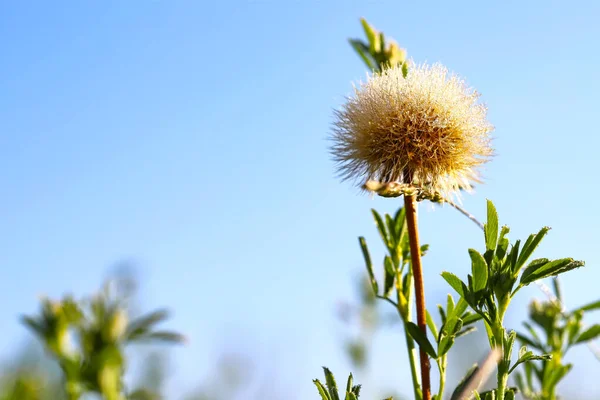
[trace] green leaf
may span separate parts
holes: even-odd
[[[447,322],[442,329],[442,331],[443,331],[450,336],[454,336],[461,328],[462,330],[463,323],[462,319],[459,318],[455,316],[451,316],[453,317],[448,318]]]
[[[481,399],[486,400],[495,400],[496,394],[495,388],[494,390],[487,391],[480,393]]]
[[[155,400],[160,398],[159,394],[158,394],[153,391],[147,389],[141,388],[142,389],[137,389],[134,391],[128,394],[127,399],[128,400]]]
[[[477,328],[473,326],[470,326],[456,333],[456,335],[455,335],[457,338],[468,334],[473,332],[477,331]]]
[[[397,236],[398,237],[402,239],[406,232],[405,225],[405,209],[401,206],[396,213],[394,217],[395,225],[395,229]]]
[[[525,279],[533,272],[550,262],[550,260],[546,258],[539,258],[541,259],[536,259],[534,260],[526,267],[521,276],[521,282]]]
[[[379,214],[375,209],[371,209],[372,213],[378,229],[378,231],[385,245],[388,249],[392,249],[392,245],[390,242],[386,227],[383,220]]]
[[[496,255],[498,259],[503,259],[505,256],[508,250],[509,244],[509,240],[505,236],[509,233],[510,229],[506,226],[502,226],[496,250]]]
[[[353,386],[353,376],[351,372],[350,374],[347,383],[345,400],[357,400],[360,390],[360,385]]]
[[[483,318],[482,317],[482,316],[476,313],[468,313],[465,315],[461,316],[461,317],[463,321],[463,325],[466,326],[473,323],[478,321]]]
[[[507,262],[511,269],[512,274],[515,279],[518,274],[521,268],[517,268],[518,262],[519,250],[521,241],[520,240],[516,240],[515,244],[513,245],[509,254],[507,258]]]
[[[486,261],[480,253],[473,249],[469,249],[469,254],[471,258],[472,264],[473,286],[473,290],[477,292],[486,288],[487,284],[488,276],[488,269]]]
[[[581,311],[591,311],[600,309],[600,300],[583,306],[576,309],[574,312]]]
[[[438,331],[435,323],[429,311],[426,311],[426,319],[427,325],[429,328],[434,338],[437,338],[438,336]]]
[[[384,68],[384,66],[390,65],[390,60],[386,53],[385,52],[385,37],[381,31],[379,35],[376,45],[375,52],[376,57],[379,56],[379,61],[382,65],[381,64],[381,68]]]
[[[374,53],[379,50],[379,36],[377,31],[370,25],[368,23],[364,18],[361,18],[361,24],[369,42],[369,48],[371,53]]]
[[[374,274],[372,263],[370,255],[365,238],[363,237],[359,237],[359,242],[369,277],[372,288],[376,297],[378,294],[378,284]]]
[[[577,339],[575,343],[580,343],[595,339],[596,337],[600,336],[600,325],[598,324],[594,324],[594,325],[582,332]]]
[[[565,258],[563,259],[556,260],[543,264],[536,264],[532,266],[531,264],[526,268],[520,280],[520,285],[526,285],[537,280],[546,278],[551,276],[556,275],[584,266],[586,264],[581,261],[576,261],[571,258]]]
[[[349,39],[350,44],[366,65],[370,70],[375,70],[375,64],[372,60],[370,55],[368,46],[365,45],[362,41],[354,39]]]
[[[523,344],[537,349],[541,351],[543,351],[543,346],[539,343],[519,333],[517,333],[517,339]]]
[[[395,223],[394,219],[388,214],[385,214],[385,221],[391,244],[392,244],[394,248],[397,246],[399,238],[396,236]]]
[[[549,387],[555,387],[562,378],[571,370],[572,366],[572,364],[568,364],[566,365],[555,367],[552,371],[550,375],[544,383],[544,386]]]
[[[498,237],[498,230],[499,226],[498,215],[495,207],[491,200],[487,200],[487,221],[484,226],[484,230],[486,243],[486,249],[493,251],[496,249]]]
[[[153,341],[167,343],[175,343],[177,344],[184,343],[186,340],[185,336],[175,332],[165,331],[152,331],[140,336],[136,336],[134,339],[130,338],[129,341],[144,342],[149,342]]]
[[[454,312],[455,304],[453,298],[451,294],[448,294],[447,297],[446,312],[447,314],[451,314]]]
[[[383,296],[386,297],[391,293],[389,292],[393,289],[396,273],[393,263],[392,259],[386,255],[384,259],[384,276],[385,276]]]
[[[548,227],[543,227],[538,233],[534,235],[530,235],[523,247],[520,255],[519,256],[513,271],[514,271],[515,275],[527,261],[534,251],[538,246],[543,238],[548,232],[551,229]]]
[[[464,283],[454,274],[450,272],[444,271],[441,275],[452,288],[462,297],[464,297],[463,287]]]
[[[438,304],[437,306],[438,308],[438,312],[439,312],[442,323],[443,324],[445,324],[446,320],[446,313],[441,305]]]
[[[543,347],[541,338],[540,337],[533,326],[528,322],[523,322],[523,326],[525,326],[528,331],[533,339],[537,344],[538,348],[543,351]],[[517,333],[517,337],[519,336]]]
[[[562,295],[558,279],[556,276],[552,281],[553,285],[554,293],[556,297],[559,301],[562,301]]]
[[[503,357],[507,364],[508,365],[509,365],[512,355],[513,348],[514,342],[516,339],[517,334],[514,330],[509,333],[505,335],[504,342],[504,347],[503,345],[504,351]]]
[[[127,340],[136,340],[140,337],[147,335],[152,329],[156,325],[161,322],[165,321],[169,316],[169,311],[165,309],[161,309],[142,316],[134,320],[128,325],[127,330],[126,336]]]
[[[69,323],[76,324],[83,318],[83,313],[79,305],[75,300],[70,297],[68,297],[62,301],[63,311],[68,319]]]
[[[566,327],[567,335],[567,344],[572,345],[578,336],[580,332],[583,325],[581,321],[582,317],[582,312],[575,312],[568,320]]]
[[[406,62],[405,61],[402,65],[402,74],[404,78],[406,78],[408,74],[408,63]]]
[[[462,318],[464,323],[464,313],[468,306],[468,304],[465,299],[461,298],[460,297],[451,315],[447,316],[450,318],[452,316],[459,316]]]
[[[424,332],[422,332],[420,328],[414,323],[410,321],[406,323],[406,328],[411,337],[419,344],[420,348],[424,350],[431,358],[437,359],[437,355],[432,345],[429,341]]]
[[[438,353],[440,357],[446,354],[450,349],[453,345],[455,341],[455,337],[453,336],[449,336],[441,335],[441,338],[439,342],[438,349]]]
[[[36,334],[40,337],[43,338],[47,332],[45,326],[41,323],[35,318],[27,316],[22,316],[20,321]]]
[[[352,391],[353,383],[353,377],[352,373],[350,373],[348,378],[346,388],[346,392],[350,392]]]
[[[326,380],[326,384],[329,394],[331,400],[340,400],[339,398],[337,385],[333,374],[327,367],[323,367],[323,368],[325,375]]]
[[[537,360],[549,360],[553,357],[549,354],[539,355],[534,355],[532,351],[527,350],[526,346],[522,346],[519,351],[519,357],[513,366],[509,369],[509,374],[519,365],[523,363],[532,361]]]
[[[317,388],[322,400],[331,400],[331,397],[330,397],[322,383],[317,379],[314,379],[313,382]]]

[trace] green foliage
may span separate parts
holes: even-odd
[[[518,360],[511,366],[511,355],[517,332],[507,332],[503,324],[503,319],[511,300],[519,289],[531,283],[550,276],[560,274],[584,265],[583,262],[567,258],[556,260],[536,259],[523,268],[550,228],[543,228],[536,234],[530,235],[520,251],[520,240],[511,246],[507,237],[510,228],[504,226],[498,234],[498,215],[492,202],[488,200],[488,219],[484,227],[486,251],[483,255],[473,249],[469,250],[472,267],[472,274],[468,276],[467,284],[453,274],[445,271],[442,276],[470,307],[483,318],[491,347],[500,347],[504,353],[498,365],[498,391],[493,395],[502,400],[512,395],[506,385],[510,373],[520,364],[527,364],[535,360],[549,360],[553,354],[536,355],[524,347],[520,351]],[[548,321],[539,319],[541,315],[535,315],[544,326]],[[537,346],[538,350],[546,350]]]
[[[404,212],[402,208],[394,215],[381,215],[372,210],[376,226],[386,250],[382,264],[382,286],[378,281],[365,237],[358,238],[367,269],[368,285],[374,297],[393,305],[404,325],[415,400],[422,400],[422,394],[416,371],[415,342],[437,363],[440,374],[439,390],[432,400],[443,400],[448,352],[457,338],[473,331],[475,322],[482,320],[492,350],[482,365],[472,367],[452,393],[450,400],[478,399],[489,400],[514,400],[519,389],[526,398],[538,400],[556,400],[555,387],[569,371],[572,365],[562,365],[563,356],[571,346],[587,342],[600,336],[600,325],[593,325],[584,330],[581,321],[584,312],[600,309],[600,301],[585,305],[569,313],[562,312],[553,302],[541,306],[534,301],[530,310],[531,323],[524,322],[528,335],[506,330],[504,323],[504,317],[511,301],[520,289],[530,284],[584,266],[583,262],[568,258],[552,260],[540,258],[529,261],[550,228],[545,227],[530,235],[524,243],[518,240],[511,244],[507,236],[510,230],[507,226],[500,226],[497,210],[492,202],[487,201],[487,222],[482,225],[477,219],[456,204],[449,203],[483,229],[485,250],[468,249],[472,271],[464,281],[450,271],[442,271],[442,277],[459,296],[457,303],[449,294],[445,306],[438,305],[441,322],[439,329],[429,311],[426,316],[426,325],[433,340],[412,321],[412,273]],[[370,70],[378,74],[388,67],[401,66],[406,78],[408,71],[405,52],[392,42],[387,44],[383,35],[362,19],[360,20],[367,40],[351,39],[350,44]],[[448,202],[435,193],[418,193],[401,182],[381,182],[367,181],[364,188],[383,197],[395,198],[404,195],[415,196],[417,200],[427,199],[433,202]],[[322,400],[340,400],[333,375],[325,368],[326,386],[315,380]],[[497,365],[497,387],[488,391],[479,393],[478,388],[492,371]],[[516,374],[518,388],[508,386],[508,376],[518,368],[524,370],[524,374]],[[522,345],[514,363],[511,356],[517,339]],[[561,297],[556,277],[553,282],[558,302]],[[365,349],[365,344],[361,343],[361,351]],[[422,254],[428,249],[423,245]],[[544,334],[544,341],[538,331]]]
[[[68,295],[58,302],[43,298],[39,315],[22,317],[22,322],[36,335],[48,352],[58,363],[62,371],[66,395],[69,400],[79,399],[87,393],[102,395],[106,400],[120,400],[128,398],[123,382],[126,365],[125,346],[131,343],[142,341],[152,341],[172,343],[181,343],[184,337],[175,332],[156,330],[156,326],[168,318],[168,312],[161,310],[144,315],[129,322],[126,300],[112,293],[110,285],[106,284],[102,291],[91,298],[77,302]],[[133,398],[149,398],[150,394],[141,389],[133,390]]]
[[[516,374],[516,383],[525,398],[536,400],[552,400],[556,399],[557,386],[572,368],[572,364],[564,364],[564,358],[568,351],[574,346],[585,343],[600,336],[600,325],[593,325],[584,329],[583,321],[584,313],[589,311],[598,310],[600,302],[588,304],[569,312],[563,309],[561,292],[558,281],[555,277],[553,281],[554,294],[549,293],[549,299],[543,302],[533,301],[529,308],[529,321],[522,323],[527,332],[517,332],[517,338],[524,347],[528,346],[538,351],[553,356],[550,360],[539,366],[534,364],[523,364],[523,371]],[[525,356],[533,354],[531,352],[527,352]]]
[[[409,362],[411,366],[415,396],[420,396],[420,389],[417,377],[417,368],[414,349],[416,344],[435,360],[443,380],[445,379],[447,360],[447,354],[458,337],[471,333],[476,329],[471,325],[482,318],[477,314],[467,310],[468,305],[466,301],[461,299],[455,304],[453,298],[449,294],[446,308],[438,306],[442,322],[439,331],[430,313],[427,317],[427,324],[433,340],[429,339],[427,334],[421,331],[412,319],[412,277],[410,249],[405,221],[405,210],[401,207],[394,215],[386,214],[382,216],[375,209],[371,211],[377,230],[387,252],[383,258],[381,272],[384,284],[380,285],[377,279],[368,247],[364,237],[359,237],[359,243],[364,260],[368,279],[374,296],[392,305],[400,317],[405,328],[406,338],[409,349]],[[429,245],[422,245],[421,250],[421,255],[425,255]],[[379,288],[384,288],[380,293]],[[457,282],[461,281],[456,277]],[[364,346],[359,349],[364,350]]]
[[[391,40],[387,44],[384,34],[378,31],[374,28],[363,18],[361,22],[367,41],[365,42],[359,39],[349,39],[349,43],[369,69],[375,72],[380,72],[385,68],[398,65],[402,66],[404,77],[408,72],[408,66],[406,60],[406,51],[400,48],[395,41]]]
[[[410,336],[418,343],[420,348],[424,350],[428,355],[434,359],[437,359],[438,357],[432,345],[426,336],[415,323],[408,321],[406,324],[406,328]]]
[[[353,385],[353,376],[350,374],[347,381],[345,389],[345,393],[340,397],[338,389],[333,373],[327,368],[323,367],[326,385],[324,386],[318,379],[314,379],[313,382],[317,388],[322,400],[358,400],[360,393],[361,385]]]

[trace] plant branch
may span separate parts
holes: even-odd
[[[442,356],[440,360],[437,361],[439,372],[439,387],[438,392],[437,399],[443,399],[443,395],[445,387],[446,374],[447,360],[447,354],[443,356]]]
[[[452,201],[448,199],[444,198],[443,201],[451,206],[468,218],[473,222],[480,228],[483,230],[484,229],[484,225],[474,216],[468,212],[468,211]]]
[[[417,204],[415,196],[411,195],[405,195],[404,198],[406,214],[406,221],[408,230],[411,259],[411,263],[414,279],[415,293],[417,316],[417,325],[425,335],[427,334],[426,317],[425,296],[423,274],[421,259],[417,217]],[[431,400],[430,365],[430,361],[426,352],[420,348],[421,374],[423,400]]]
[[[397,310],[399,310],[399,307],[397,303],[390,299],[390,298],[379,295],[374,296],[378,299],[384,300],[385,301],[389,303]]]
[[[411,375],[415,400],[422,400],[420,385],[418,374],[416,356],[416,351],[414,341],[406,328],[406,322],[412,320],[412,313],[413,295],[410,284],[412,276],[412,271],[409,269],[407,273],[408,277],[407,281],[408,285],[406,296],[407,306],[406,314],[404,324],[404,330],[406,339]],[[403,318],[400,308],[397,308],[401,318]]]
[[[413,382],[413,389],[415,397],[415,400],[420,400],[421,398],[419,392],[420,384],[418,379],[417,364],[415,356],[416,352],[415,351],[415,344],[413,339],[408,332],[406,328],[406,324],[404,324],[404,328],[406,340],[408,354],[411,373],[411,377]]]

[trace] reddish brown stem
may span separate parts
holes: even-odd
[[[405,196],[404,197],[407,227],[408,229],[410,249],[415,288],[415,293],[417,317],[417,325],[426,336],[427,332],[424,284],[419,241],[417,215],[417,204],[415,196]],[[431,400],[430,363],[427,353],[420,347],[420,360],[423,400]]]

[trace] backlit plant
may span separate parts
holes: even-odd
[[[499,400],[514,399],[518,389],[509,385],[509,377],[519,366],[524,368],[526,377],[517,379],[523,394],[533,399],[556,399],[555,385],[569,370],[561,364],[562,356],[571,345],[592,339],[600,334],[600,327],[594,326],[582,332],[579,323],[582,313],[566,314],[553,311],[552,306],[532,306],[531,318],[546,332],[546,342],[522,335],[505,327],[504,318],[511,301],[521,288],[538,281],[583,266],[583,262],[568,258],[555,259],[533,258],[533,254],[549,230],[546,226],[522,242],[508,240],[509,227],[500,226],[495,206],[488,200],[486,224],[482,224],[454,201],[459,191],[467,190],[480,181],[479,167],[493,156],[490,134],[493,128],[486,118],[487,108],[478,102],[478,93],[467,87],[463,80],[440,65],[417,65],[406,60],[406,52],[362,20],[367,42],[354,39],[349,42],[372,72],[365,83],[360,83],[339,111],[335,111],[331,151],[341,177],[358,183],[360,187],[384,197],[404,197],[404,206],[394,215],[381,216],[373,210],[375,222],[387,252],[383,261],[383,282],[378,281],[365,238],[359,240],[374,296],[394,306],[404,326],[414,395],[415,400],[470,399]],[[449,204],[471,219],[484,231],[482,250],[468,249],[472,272],[463,280],[448,270],[441,274],[458,296],[449,295],[445,307],[438,306],[441,322],[439,327],[426,309],[421,258],[428,246],[420,246],[417,219],[417,204],[421,201]],[[484,362],[468,371],[459,385],[447,396],[445,384],[448,352],[457,338],[471,332],[475,323],[483,323],[490,347],[490,353]],[[340,397],[333,374],[325,368],[326,386],[315,380],[322,400],[353,400],[359,396],[350,385]],[[440,378],[437,393],[433,394],[429,371],[431,360],[438,366]],[[486,392],[477,392],[492,371],[495,364],[497,372],[496,387]],[[518,340],[524,345],[513,358],[514,344]],[[416,303],[416,322],[412,315],[413,297]],[[420,355],[419,369],[416,360],[416,346]],[[534,375],[541,390],[534,389]],[[585,310],[599,306],[595,302]],[[526,324],[532,336],[536,332]],[[538,352],[529,351],[526,344]]]

